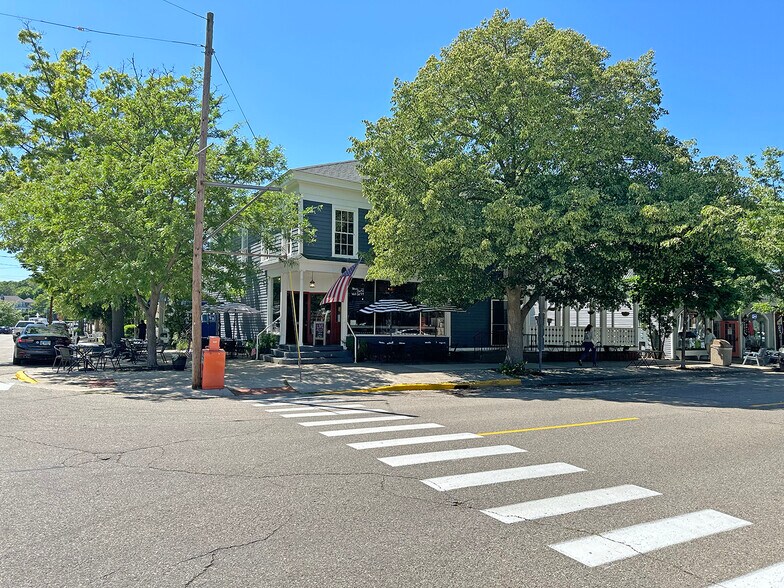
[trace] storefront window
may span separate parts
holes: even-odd
[[[754,312],[743,317],[743,326],[744,346],[746,350],[757,351],[761,348],[767,348],[767,338],[768,332],[767,325],[767,321],[764,315]]]

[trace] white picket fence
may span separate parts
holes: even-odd
[[[550,346],[579,345],[583,342],[584,327],[569,327],[565,329],[560,326],[546,325],[544,328],[544,346]],[[606,327],[604,340],[602,340],[601,331],[599,327],[594,327],[594,343],[603,345],[616,346],[626,346],[633,347],[635,344],[634,329],[630,328]],[[537,325],[533,325],[531,331],[534,342],[538,333]],[[564,338],[564,332],[566,329],[566,338]]]

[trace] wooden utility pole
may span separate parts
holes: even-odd
[[[208,12],[207,17],[202,99],[198,159],[193,252],[192,301],[192,389],[200,389],[202,382],[201,366],[202,334],[201,322],[202,310],[202,255],[204,231],[204,215],[207,138],[210,106],[210,89],[213,25],[213,13]]]

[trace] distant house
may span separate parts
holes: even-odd
[[[23,299],[17,296],[11,295],[0,295],[0,300],[13,305],[15,309],[25,314],[30,312],[34,303],[34,300],[30,298]]]
[[[244,302],[262,311],[258,318],[250,317],[243,321],[244,336],[250,338],[264,328],[279,334],[281,344],[345,344],[348,337],[355,333],[358,337],[386,334],[405,336],[434,335],[448,340],[450,349],[504,348],[507,342],[506,300],[483,300],[460,312],[393,313],[385,315],[368,315],[359,311],[378,300],[395,299],[416,302],[417,283],[394,285],[382,280],[366,281],[368,266],[361,261],[371,248],[365,230],[366,218],[371,206],[362,193],[361,179],[354,160],[292,169],[286,177],[285,190],[299,195],[300,212],[310,208],[316,210],[307,218],[316,231],[314,241],[302,243],[280,239],[269,252],[251,235],[244,237],[241,251],[251,253],[256,272],[249,279],[247,293]],[[582,340],[582,331],[589,322],[596,327],[596,339],[604,345],[633,348],[639,345],[640,333],[635,307],[631,306],[613,310],[558,308],[547,303],[544,338],[546,347],[554,348],[578,348]],[[345,303],[321,304],[325,294],[344,270],[359,259],[360,263],[354,273]],[[538,304],[524,321],[525,346],[531,351],[536,345]]]

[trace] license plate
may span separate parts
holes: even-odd
[[[49,346],[51,345],[51,341],[49,340],[41,340],[37,342],[39,343],[37,344],[45,346]]]

